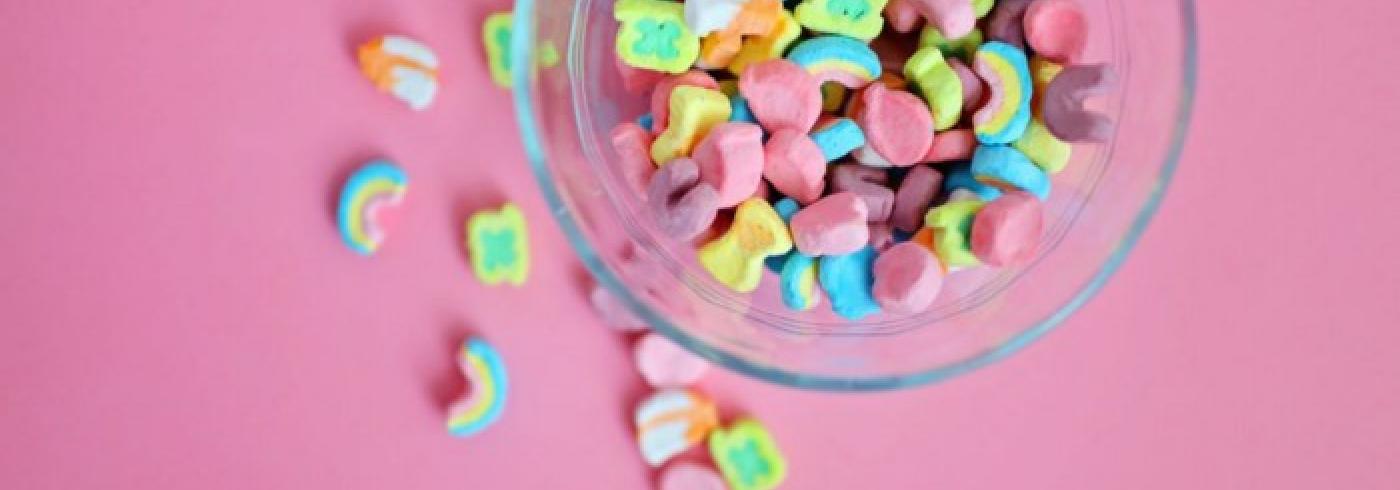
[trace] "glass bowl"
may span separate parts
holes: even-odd
[[[1054,178],[1043,243],[1035,259],[1023,267],[961,271],[948,276],[938,302],[925,313],[909,316],[879,315],[853,323],[830,314],[827,301],[810,313],[785,309],[769,272],[757,293],[737,294],[716,283],[694,260],[694,244],[672,240],[656,230],[638,196],[611,162],[610,129],[645,112],[646,97],[625,91],[614,65],[612,1],[602,0],[516,0],[510,62],[513,67],[514,102],[527,156],[552,212],[581,259],[599,283],[658,332],[719,365],[769,382],[809,389],[855,391],[903,388],[949,378],[1008,356],[1045,334],[1089,300],[1122,263],[1156,210],[1177,164],[1192,107],[1196,58],[1194,6],[1190,0],[1081,0],[1090,16],[1092,32],[1084,62],[1111,62],[1120,76],[1116,91],[1094,103],[1118,122],[1110,144],[1077,146],[1069,168]]]

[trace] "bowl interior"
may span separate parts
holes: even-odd
[[[832,314],[826,303],[809,312],[796,312],[783,306],[771,272],[755,294],[738,294],[713,281],[694,259],[695,244],[672,240],[653,227],[648,210],[616,166],[608,135],[613,127],[645,113],[648,97],[625,91],[614,66],[612,2],[593,0],[518,0],[512,66],[536,69],[515,71],[515,100],[529,157],[554,212],[584,262],[604,286],[659,331],[720,364],[774,382],[810,388],[850,390],[895,388],[941,379],[1000,358],[1042,335],[1092,296],[1123,259],[1155,209],[1176,162],[1189,111],[1194,74],[1194,20],[1191,2],[1127,2],[1083,0],[1093,28],[1084,62],[1112,64],[1121,79],[1117,90],[1090,103],[1119,123],[1111,143],[1075,146],[1072,164],[1054,178],[1054,189],[1048,202],[1045,237],[1034,261],[1017,268],[977,268],[951,273],[935,306],[918,316],[881,314],[856,323]],[[552,49],[563,54],[559,64],[544,63],[539,54]]]

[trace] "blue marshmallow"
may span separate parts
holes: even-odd
[[[977,181],[1002,188],[1010,187],[1031,193],[1043,201],[1049,198],[1051,183],[1049,176],[1020,151],[1008,146],[981,146],[975,151],[970,171],[972,175]]]
[[[837,314],[849,320],[859,320],[879,312],[880,308],[873,295],[873,267],[877,254],[873,247],[867,246],[861,250],[847,255],[821,257],[819,264],[819,281]]]
[[[819,147],[828,162],[832,162],[843,157],[864,145],[866,141],[865,135],[857,123],[848,118],[840,118],[831,124],[812,133],[811,138]]]

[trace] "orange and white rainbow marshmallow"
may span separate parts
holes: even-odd
[[[358,56],[362,72],[382,91],[390,94],[403,101],[415,110],[422,111],[430,106],[438,92],[438,58],[429,47],[408,37],[395,35],[386,35],[372,40],[359,47]]]

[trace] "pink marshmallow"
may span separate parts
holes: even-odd
[[[724,208],[733,207],[752,196],[761,181],[764,169],[764,153],[761,128],[754,124],[738,122],[730,122],[715,126],[695,148],[691,156],[699,166],[700,178],[714,187],[719,194],[719,207]]]
[[[788,129],[782,129],[773,133],[764,147],[765,161],[762,174],[777,190],[804,205],[809,204],[820,198],[824,187],[824,179],[828,166],[820,147],[805,134]]]
[[[977,215],[973,223],[971,234],[971,250],[984,263],[991,266],[1009,266],[1020,265],[1031,259],[1040,242],[1043,229],[1044,216],[1043,205],[1040,199],[1023,191],[1012,191],[987,204]]]
[[[611,143],[618,155],[617,166],[622,173],[626,183],[637,193],[645,195],[653,174],[656,168],[650,157],[649,149],[653,139],[651,134],[638,124],[631,122],[625,122],[614,128],[611,134]]]
[[[971,158],[978,144],[974,131],[969,129],[956,129],[937,134],[927,154],[923,161],[933,163],[967,160]]]
[[[934,26],[948,39],[960,39],[971,33],[975,26],[976,20],[976,13],[970,0],[908,0],[928,21],[930,25]]]
[[[917,8],[913,5],[912,0],[889,0],[885,9],[884,14],[890,26],[895,32],[902,33],[907,33],[911,32],[918,27],[919,22],[922,18]]]
[[[874,280],[873,295],[884,311],[895,314],[916,314],[927,310],[933,303],[942,287],[944,272],[941,264],[933,253],[920,244],[913,242],[904,242],[888,249],[877,257],[873,269]]]
[[[887,221],[891,215],[895,199],[894,192],[887,187],[888,177],[885,172],[874,168],[855,165],[837,165],[831,171],[831,181],[830,186],[833,192],[846,192],[853,193],[860,197],[866,206],[868,221],[872,223]]]
[[[725,490],[729,488],[725,481],[716,471],[692,462],[681,462],[669,465],[660,478],[658,486],[659,490]]]
[[[640,373],[649,385],[658,389],[686,387],[695,383],[708,371],[709,365],[705,360],[686,350],[660,334],[653,332],[645,335],[636,342],[634,349],[634,360]]]
[[[781,129],[789,129],[805,134],[809,132],[822,112],[822,97],[819,80],[799,65],[784,59],[775,59],[748,65],[739,80],[738,87],[754,116],[764,128],[773,133]]]
[[[934,139],[934,125],[931,112],[923,101],[913,94],[900,90],[892,90],[879,83],[873,83],[862,92],[863,107],[858,115],[857,121],[865,134],[868,146],[891,164],[897,166],[909,166],[922,161]]]
[[[1087,43],[1088,33],[1088,22],[1082,6],[1076,0],[1034,0],[1026,9],[1023,20],[1024,33],[1027,44],[1039,55],[1054,62],[1062,64],[1072,64],[1078,61]]]
[[[939,172],[925,165],[916,165],[908,172],[895,195],[891,220],[895,228],[908,233],[915,233],[923,226],[924,216],[933,201],[941,188],[943,177]]]
[[[843,255],[853,253],[865,247],[869,240],[869,229],[867,225],[867,210],[863,200],[854,193],[843,192],[830,195],[804,208],[793,216],[790,226],[794,242],[800,253],[813,257],[827,255]]]
[[[946,61],[958,76],[962,85],[964,98],[963,103],[963,114],[972,114],[981,107],[985,93],[984,84],[979,76],[961,60],[954,58],[950,58]]]
[[[679,158],[670,162],[655,173],[647,190],[647,202],[661,231],[678,240],[692,239],[708,229],[719,211],[719,194],[712,185],[700,181],[701,173],[696,161],[686,158]]]
[[[1108,65],[1098,64],[1094,65],[1075,65],[1064,68],[1047,86],[1040,97],[1043,122],[1048,130],[1057,138],[1066,142],[1105,142],[1112,136],[1114,126],[1112,120],[1100,112],[1089,110],[1084,107],[1085,99],[1103,94],[1116,84],[1116,74]]]
[[[666,128],[668,124],[671,93],[676,87],[684,85],[693,86],[715,90],[719,90],[719,84],[715,79],[705,72],[697,70],[693,70],[677,75],[665,77],[656,84],[651,96],[651,113],[653,117],[653,134],[661,134]]]

